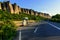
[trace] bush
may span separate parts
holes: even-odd
[[[16,35],[16,31],[15,26],[11,24],[11,22],[4,21],[4,22],[0,27],[0,40],[13,40],[14,36]]]

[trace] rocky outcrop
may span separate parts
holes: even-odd
[[[13,5],[13,9],[15,14],[19,14],[19,8],[16,4],[15,2]]]
[[[21,12],[24,13],[25,13],[24,8],[21,8]]]
[[[1,3],[0,1],[0,9],[6,11],[6,10],[12,14],[19,14],[20,12],[25,13],[31,15],[41,16],[47,18],[51,18],[51,16],[49,14],[40,12],[35,11],[31,9],[24,8],[20,8],[16,3],[12,4],[8,1],[6,2]]]
[[[34,15],[34,10],[30,9],[29,12],[30,15]]]
[[[35,10],[35,15],[38,16],[38,12],[36,11]]]
[[[4,10],[5,12],[6,8],[6,2],[5,2],[1,4],[2,8],[2,10]]]
[[[18,6],[19,13],[21,13],[21,8]]]
[[[2,3],[0,1],[0,9],[2,9],[1,5]]]
[[[8,11],[13,14],[14,12],[13,7],[8,0],[7,5],[7,11]]]

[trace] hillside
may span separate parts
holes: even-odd
[[[16,14],[12,14],[9,12],[0,10],[0,21],[7,20],[14,20],[12,21],[16,20],[15,21],[19,20],[20,21],[24,19],[26,17],[28,17],[28,20],[36,20],[37,21],[45,19],[44,18],[39,16],[31,15],[24,13]]]
[[[23,8],[19,7],[16,3],[12,4],[8,1],[6,2],[2,2],[4,3],[0,2],[0,10],[7,11],[11,13],[11,14],[15,14],[26,13],[28,15],[29,14],[30,15],[41,16],[45,18],[51,18],[51,16],[49,14],[40,12],[35,11],[31,9]]]

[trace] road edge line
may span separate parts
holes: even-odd
[[[57,29],[60,30],[60,28],[55,25],[52,24],[47,22],[48,24]]]

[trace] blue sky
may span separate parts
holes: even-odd
[[[33,9],[34,10],[39,12],[43,12],[47,13],[51,15],[54,15],[58,13],[59,15],[60,11],[60,0],[10,0],[11,3],[18,3],[16,4],[23,8]],[[0,1],[4,1],[2,0],[0,0]]]

